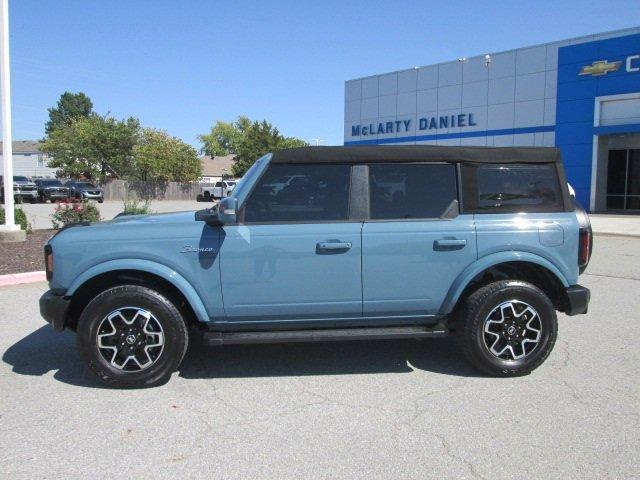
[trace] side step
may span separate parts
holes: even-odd
[[[271,343],[300,342],[342,341],[353,340],[371,340],[417,338],[442,337],[449,335],[449,329],[440,323],[433,327],[419,326],[410,326],[367,328],[326,329],[304,330],[269,331],[231,332],[221,332],[211,331],[202,333],[202,340],[205,345],[214,346],[232,344],[248,344]]]

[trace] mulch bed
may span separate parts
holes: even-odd
[[[0,244],[0,275],[37,271],[41,271],[45,269],[43,248],[48,239],[55,233],[55,230],[34,230],[32,234],[28,234],[25,242],[13,243],[4,243]]]

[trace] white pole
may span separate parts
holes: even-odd
[[[3,139],[3,160],[4,166],[3,171],[4,193],[5,221],[4,230],[17,230],[20,228],[15,225],[14,210],[13,181],[12,142],[11,119],[10,76],[9,43],[9,23],[8,0],[0,0],[0,83],[2,107]]]

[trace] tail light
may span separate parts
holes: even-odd
[[[53,254],[51,245],[47,244],[44,247],[45,264],[46,276],[47,281],[51,281],[53,274]]]
[[[591,229],[587,228],[581,228],[579,235],[579,242],[578,263],[579,267],[586,267],[589,261],[590,257],[592,237]]]

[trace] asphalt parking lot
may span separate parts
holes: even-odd
[[[37,299],[46,287],[45,283],[0,288],[1,323],[0,350],[0,478],[82,478],[100,476],[124,476],[136,478],[492,478],[637,478],[640,471],[640,348],[640,238],[596,237],[594,257],[581,283],[593,290],[589,315],[569,318],[561,314],[559,341],[547,362],[527,378],[497,379],[480,376],[461,359],[450,340],[236,346],[215,349],[193,348],[169,383],[156,389],[123,391],[103,388],[82,366],[72,333],[57,334],[38,317]]]

